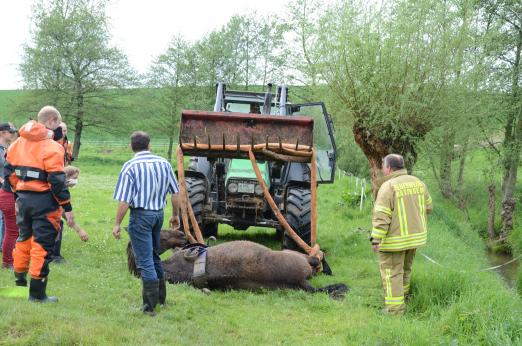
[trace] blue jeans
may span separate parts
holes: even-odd
[[[131,209],[128,231],[135,257],[137,266],[140,271],[141,275],[143,281],[156,281],[163,278],[163,268],[159,254],[160,242],[160,233],[163,223],[164,215],[162,210],[157,211],[140,209]]]

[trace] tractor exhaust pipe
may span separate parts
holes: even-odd
[[[262,114],[269,114],[271,113],[272,93],[272,86],[274,86],[270,83],[267,84],[268,88],[267,92],[265,94],[264,102],[263,106],[263,110]]]
[[[219,82],[218,84],[217,82],[216,93],[216,99],[214,107],[214,112],[220,112],[222,111],[224,96],[225,91],[226,87],[225,83],[221,82]]]
[[[279,107],[280,107],[279,111],[279,115],[287,115],[286,109],[287,99],[287,94],[288,88],[286,85],[282,85],[277,88],[280,89],[279,94],[280,95],[279,100]]]

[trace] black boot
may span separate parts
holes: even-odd
[[[160,280],[159,278],[159,299],[158,301],[160,306],[163,307],[165,306],[166,302],[166,293],[167,295],[166,288],[166,283],[165,278],[161,278]]]
[[[158,280],[153,281],[143,281],[143,289],[142,293],[143,299],[142,311],[146,314],[151,316],[155,316],[156,312],[155,313],[155,308],[158,303],[159,297],[159,289]]]
[[[27,272],[14,272],[15,278],[15,282],[16,286],[20,286],[27,287],[27,282],[26,275],[27,277]]]
[[[29,295],[29,301],[46,303],[49,302],[57,302],[59,298],[55,297],[48,297],[46,294],[47,278],[35,279],[31,278],[30,284]]]

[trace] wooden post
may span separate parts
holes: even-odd
[[[495,225],[496,203],[496,188],[495,184],[490,184],[488,187],[488,196],[489,194],[488,203],[488,223],[487,230],[489,239],[493,241],[496,236],[495,231]]]
[[[314,148],[312,152],[311,163],[311,244],[312,248],[316,243],[317,239],[317,176],[316,153]]]
[[[183,231],[187,237],[188,241],[191,243],[196,243],[196,241],[190,232],[190,227],[188,215],[187,211],[188,209],[188,198],[187,189],[185,183],[185,174],[183,162],[183,152],[180,145],[176,151],[176,156],[178,160],[178,169],[179,191],[179,199],[181,211],[181,219],[183,222]],[[200,241],[203,242],[203,240]]]

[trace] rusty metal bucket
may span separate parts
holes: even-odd
[[[277,157],[270,154],[266,155],[266,151],[277,152],[292,155],[295,151],[302,152],[311,152],[313,145],[313,119],[305,116],[282,116],[251,114],[186,110],[182,112],[180,127],[180,136],[179,140],[185,155],[213,157],[248,158],[248,150],[251,149],[255,152],[258,159],[277,159]]]

